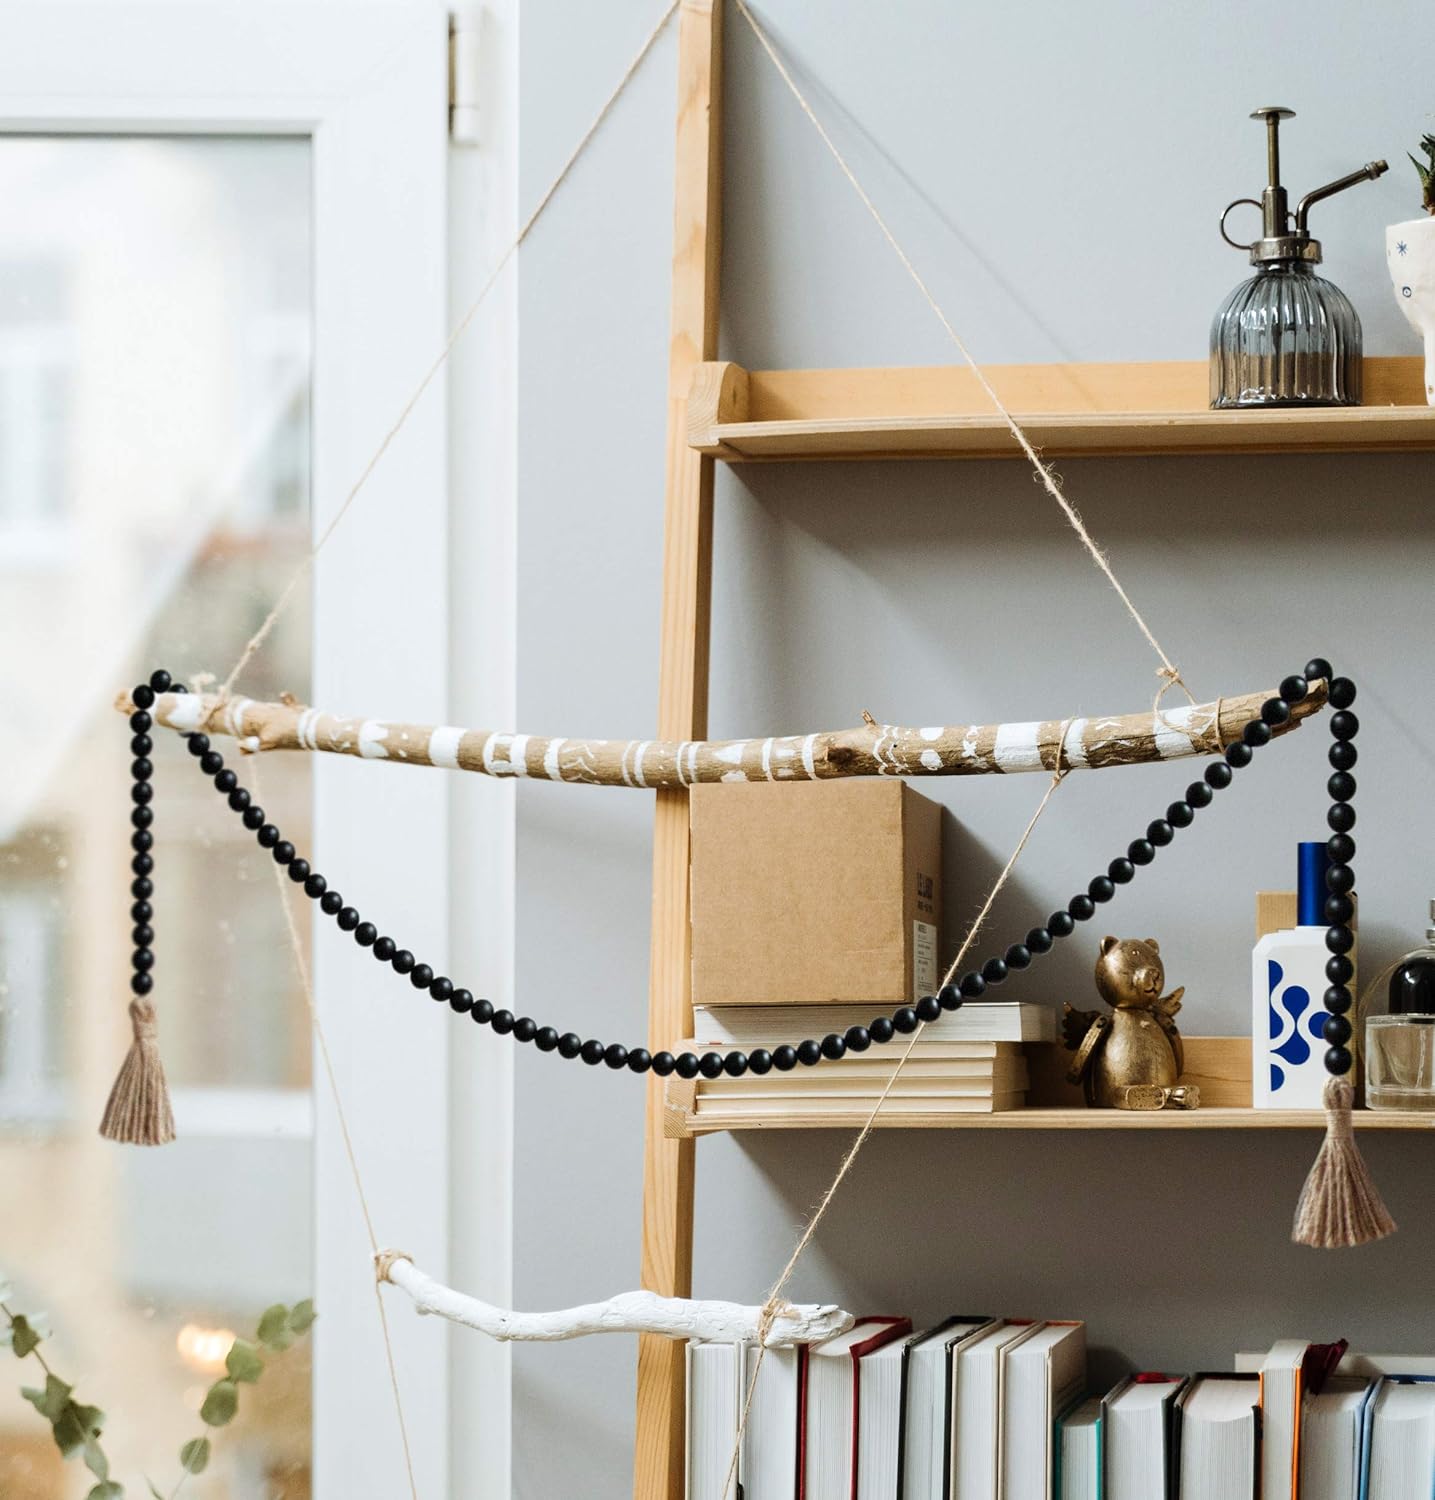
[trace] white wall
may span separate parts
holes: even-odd
[[[1431,14],[1416,0],[1365,10],[1323,0],[1293,12],[1230,5],[966,6],[765,0],[759,13],[979,357],[989,361],[1201,358],[1212,311],[1246,266],[1215,234],[1220,209],[1262,187],[1264,147],[1251,107],[1289,103],[1284,170],[1298,193],[1383,154],[1392,174],[1315,210],[1331,273],[1358,304],[1371,353],[1415,353],[1384,280],[1383,224],[1419,211],[1406,151],[1429,126]],[[1392,1243],[1334,1258],[1288,1246],[1288,1215],[1317,1142],[1308,1135],[1000,1136],[897,1132],[871,1142],[794,1282],[796,1294],[925,1318],[972,1309],[1088,1318],[1096,1366],[1212,1367],[1281,1333],[1435,1348],[1435,1315],[1387,1290],[1435,1232],[1423,1139],[1368,1138],[1367,1152],[1403,1230]],[[718,475],[712,733],[758,733],[852,724],[864,707],[893,721],[1024,718],[1140,707],[1155,687],[1151,654],[1025,468],[1009,463],[756,467]],[[1432,712],[1420,702],[1433,646],[1429,457],[1070,461],[1067,488],[1199,697],[1257,688],[1323,652],[1361,681],[1360,873],[1367,973],[1418,934],[1435,883],[1429,865]],[[520,317],[518,725],[533,732],[641,735],[655,718],[675,46],[667,35],[524,251]],[[734,12],[729,16],[724,354],[752,366],[949,362],[941,335]],[[646,987],[651,806],[644,795],[525,784],[519,790],[517,996],[541,1019],[629,1041],[643,1034]],[[1190,1032],[1234,1033],[1244,1022],[1253,890],[1292,884],[1293,844],[1323,832],[1324,733],[1273,749],[1109,910],[1110,930],[1160,937]],[[559,1305],[631,1285],[639,1253],[641,1085],[520,1051],[517,1062],[515,1294],[519,1306]],[[516,1355],[514,1494],[612,1500],[629,1494],[634,1352],[627,1340],[593,1340]],[[846,1141],[819,1134],[704,1141],[698,1148],[697,1292],[759,1299]],[[653,21],[655,4],[528,0],[523,14],[521,200],[534,202]],[[1002,947],[1080,887],[1186,784],[1174,766],[1069,781],[1043,823],[989,929]],[[1018,777],[925,788],[948,806],[948,948],[1005,857],[1042,786]],[[1087,1004],[1090,930],[1005,993]]]

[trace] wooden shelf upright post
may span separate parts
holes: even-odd
[[[722,205],[721,58],[723,0],[683,0],[680,12],[675,171],[675,210],[667,426],[658,737],[688,739],[706,737],[713,475],[713,458],[697,454],[688,443],[687,399],[697,366],[716,358]],[[649,1006],[649,1050],[664,1049],[691,1030],[688,800],[686,790],[656,792]],[[663,1080],[649,1078],[645,1130],[641,1284],[663,1295],[690,1294],[695,1143],[665,1137]],[[649,1336],[639,1342],[634,1485],[635,1500],[680,1500],[684,1490],[685,1348],[677,1341]]]

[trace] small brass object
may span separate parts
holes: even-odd
[[[1109,935],[1103,939],[1095,969],[1096,988],[1111,1010],[1111,1015],[1064,1006],[1063,1029],[1065,1047],[1075,1055],[1067,1080],[1082,1084],[1088,1106],[1142,1110],[1199,1107],[1199,1089],[1177,1084],[1184,1065],[1182,1040],[1173,1019],[1180,1008],[1184,987],[1163,996],[1164,968],[1155,938],[1120,940]]]

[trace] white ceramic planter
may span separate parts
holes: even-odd
[[[1396,297],[1407,319],[1423,340],[1425,361],[1424,380],[1427,403],[1435,407],[1435,215],[1389,226],[1386,231],[1387,261]]]

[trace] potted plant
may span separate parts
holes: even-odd
[[[1425,161],[1409,154],[1421,182],[1424,217],[1389,226],[1386,231],[1387,261],[1396,296],[1408,321],[1423,340],[1425,357],[1424,385],[1428,404],[1435,406],[1435,135],[1425,134],[1420,142]]]

